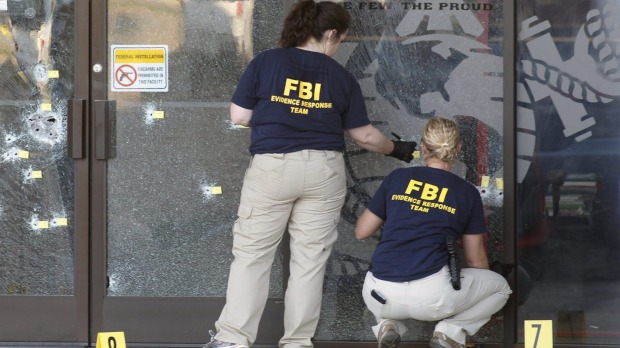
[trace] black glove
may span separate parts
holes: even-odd
[[[394,148],[392,152],[386,155],[392,157],[399,159],[408,163],[413,159],[413,153],[416,149],[417,143],[413,141],[390,140],[394,143]]]

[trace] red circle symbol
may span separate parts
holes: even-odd
[[[137,80],[138,74],[136,70],[133,66],[129,65],[121,65],[116,69],[115,74],[115,79],[118,84],[124,87],[128,87],[134,84]]]

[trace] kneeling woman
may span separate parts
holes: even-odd
[[[421,144],[425,166],[402,168],[396,169],[385,178],[358,221],[355,232],[358,239],[369,238],[383,225],[381,238],[372,257],[370,270],[367,274],[363,288],[363,297],[368,309],[375,315],[378,324],[372,328],[382,348],[397,347],[407,327],[398,320],[411,319],[426,321],[439,321],[429,344],[434,348],[458,348],[465,347],[466,336],[475,334],[508,300],[511,290],[502,276],[490,270],[485,247],[485,237],[487,230],[484,219],[482,201],[477,188],[449,171],[460,149],[460,135],[455,121],[443,118],[432,118],[425,127]],[[456,291],[452,284],[446,242],[448,238],[461,239],[467,267],[460,272],[460,289]]]

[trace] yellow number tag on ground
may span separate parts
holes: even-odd
[[[524,326],[525,343],[524,348],[553,348],[553,337],[552,320],[548,320],[532,321],[526,320]]]
[[[126,348],[125,338],[124,336],[124,332],[99,332],[97,338],[96,348]]]

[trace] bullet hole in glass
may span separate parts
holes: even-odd
[[[24,12],[25,17],[31,19],[35,17],[36,15],[36,11],[35,9],[30,7],[31,8],[27,8]]]
[[[50,115],[50,113],[45,112],[43,113],[38,113],[30,114],[28,118],[28,123],[30,124],[31,134],[41,141],[52,144],[57,142],[61,139],[60,134],[60,127],[62,127],[62,123],[57,114],[54,113]]]

